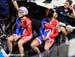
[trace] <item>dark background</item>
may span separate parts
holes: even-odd
[[[20,8],[20,6],[24,6],[28,8],[29,11],[29,15],[28,15],[32,21],[32,24],[33,24],[33,32],[35,31],[36,32],[36,34],[35,33],[33,33],[34,35],[33,35],[33,39],[31,41],[24,45],[25,49],[26,52],[24,52],[28,54],[28,56],[34,56],[35,57],[36,56],[36,57],[38,57],[38,55],[35,55],[36,53],[30,48],[30,45],[32,41],[37,36],[39,35],[39,28],[41,21],[45,17],[45,13],[46,13],[47,8],[42,7],[35,4],[35,3],[31,3],[30,1],[28,4],[26,0],[25,1],[18,1],[18,4]],[[51,57],[67,57],[67,53],[68,53],[68,45],[66,45],[64,44],[64,41],[62,42],[62,41],[60,41],[61,38],[60,38],[60,36],[56,38],[56,40],[53,46],[51,47]],[[12,31],[7,34],[7,35],[10,35],[11,32],[13,34],[15,32],[15,22],[17,17],[17,10],[14,7],[12,3],[12,2],[9,3],[10,6],[9,8],[10,8],[10,19],[11,19],[11,22],[9,23],[10,25],[9,28],[6,30],[9,31],[10,28]],[[42,53],[45,50],[43,49],[43,45],[40,46],[39,47]],[[15,51],[18,50],[15,48],[15,45],[14,45],[14,52],[13,53],[19,53]],[[73,34],[71,34],[71,36],[69,34],[70,38],[73,38]],[[6,42],[4,43],[5,46]],[[6,48],[6,47],[3,47]],[[74,36],[75,37],[75,36]],[[34,56],[35,55],[35,56]],[[45,57],[46,57],[46,56]]]

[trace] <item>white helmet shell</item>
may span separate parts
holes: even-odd
[[[18,10],[23,12],[23,15],[28,15],[28,9],[25,7],[23,6],[19,8],[20,9]]]

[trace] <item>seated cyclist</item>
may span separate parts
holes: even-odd
[[[25,15],[28,15],[28,9],[25,7],[20,7],[18,10],[18,18],[16,20],[16,33],[15,33],[9,37],[8,38],[8,42],[7,40],[8,45],[9,53],[12,53],[13,47],[12,48],[12,43],[13,41],[17,41],[19,39],[18,43],[19,53],[22,54],[24,54],[24,51],[23,44],[29,42],[27,41],[31,40],[32,36],[32,21]],[[23,55],[20,56],[22,57]]]
[[[58,36],[59,32],[58,34],[58,21],[54,18],[55,16],[54,11],[51,9],[50,9],[48,14],[48,18],[44,18],[42,21],[40,29],[40,35],[33,40],[31,44],[32,49],[36,51],[39,55],[39,57],[41,57],[42,56],[40,51],[38,47],[40,45],[44,43],[45,42],[44,48],[46,52],[47,50],[49,56],[49,49],[53,44],[55,40],[55,37]]]

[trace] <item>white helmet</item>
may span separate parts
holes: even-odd
[[[28,9],[25,7],[23,6],[19,8],[18,11],[20,11],[24,14],[22,15],[28,15]]]

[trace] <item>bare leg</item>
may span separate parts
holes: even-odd
[[[53,45],[54,41],[50,42],[45,42],[45,44],[44,48],[48,55],[50,57],[50,53],[49,55],[50,51],[49,48]]]
[[[14,40],[14,39],[13,35],[9,37],[7,41],[9,52],[12,52],[13,46],[12,48],[12,43]]]
[[[36,51],[34,52],[37,52],[39,55],[41,53],[38,47],[37,46],[41,44],[39,43],[38,42],[36,39],[34,40],[33,41],[31,44],[32,49]]]
[[[20,39],[18,42],[19,51],[21,55],[21,57],[25,56],[24,55],[24,51],[23,44],[26,43],[22,40],[24,39]]]
[[[61,28],[62,32],[64,35],[66,37],[68,33],[66,30],[66,28],[62,27]]]
[[[70,32],[67,28],[61,27],[62,32],[65,38],[65,44],[68,45],[69,43],[68,37],[67,36]]]
[[[15,34],[14,34],[10,36],[7,41],[9,52],[12,52],[13,49],[12,42],[17,40],[17,39],[20,37]]]

